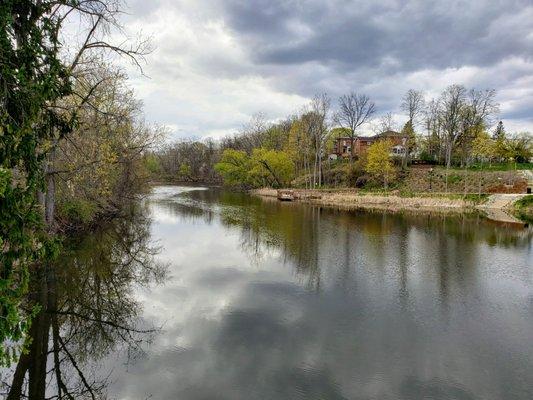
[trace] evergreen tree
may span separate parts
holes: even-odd
[[[506,136],[506,134],[504,126],[502,121],[499,121],[493,135],[493,139],[498,140],[505,140]]]

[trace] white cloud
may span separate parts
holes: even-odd
[[[146,78],[133,69],[128,67],[131,83],[144,103],[148,120],[172,127],[172,137],[219,137],[237,131],[254,113],[263,112],[270,120],[277,120],[299,109],[315,92],[326,91],[333,97],[351,90],[363,91],[375,99],[380,113],[397,112],[401,96],[410,88],[422,90],[430,97],[437,97],[442,89],[453,83],[460,83],[470,87],[497,89],[503,118],[509,129],[531,130],[533,123],[533,60],[523,52],[532,45],[530,36],[519,32],[529,32],[529,16],[533,14],[533,7],[524,7],[520,0],[515,0],[508,7],[492,4],[473,6],[477,14],[486,12],[486,23],[477,23],[467,16],[452,13],[453,4],[442,7],[409,2],[402,6],[396,1],[371,5],[364,2],[357,2],[348,8],[340,3],[333,7],[309,1],[288,11],[282,2],[257,0],[257,8],[232,1],[214,3],[203,0],[155,1],[150,3],[134,0],[125,24],[126,31],[132,36],[141,31],[152,37],[156,50],[147,57]],[[350,37],[362,33],[356,29],[366,29],[383,36],[373,48],[356,50],[357,57],[339,58],[335,52],[350,50]],[[383,43],[393,38],[401,46],[410,46],[412,36],[417,34],[412,55],[409,48],[392,49]],[[432,63],[430,58],[416,59],[425,53],[438,55],[438,61]],[[411,27],[406,15],[412,15],[417,21],[416,29]],[[369,24],[362,28],[349,21],[354,18]],[[329,46],[328,52],[317,51],[324,42]],[[295,57],[286,54],[287,46],[295,53]],[[472,35],[472,42],[461,39],[465,35]],[[378,63],[363,61],[365,57],[376,59]],[[448,25],[449,32],[441,29]]]

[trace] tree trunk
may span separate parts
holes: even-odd
[[[46,193],[45,202],[45,219],[49,232],[53,231],[55,214],[55,177],[53,173],[48,173],[46,180],[47,189]]]
[[[29,366],[30,359],[29,354],[23,354],[19,359],[17,366],[14,373],[9,393],[6,400],[20,400],[22,396],[22,388],[24,383],[24,379]]]

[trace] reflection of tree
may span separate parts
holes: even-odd
[[[474,215],[432,215],[425,213],[390,214],[382,212],[358,211],[347,212],[305,204],[291,203],[282,203],[274,199],[263,199],[242,194],[216,190],[190,191],[174,199],[173,212],[187,218],[212,220],[217,214],[224,225],[241,230],[241,248],[254,260],[259,261],[271,254],[271,250],[281,251],[283,259],[291,262],[299,275],[305,276],[310,287],[318,288],[321,280],[321,268],[332,266],[337,270],[339,282],[345,287],[356,284],[356,262],[363,253],[373,267],[381,269],[380,273],[385,273],[390,261],[398,266],[398,284],[402,300],[407,302],[408,292],[409,253],[415,250],[419,252],[434,252],[432,263],[428,268],[436,268],[441,299],[448,295],[450,273],[464,275],[472,272],[466,267],[477,257],[472,244],[479,243],[498,244],[498,246],[523,248],[530,245],[533,234],[533,230],[520,227],[496,225]],[[412,243],[408,240],[411,232],[424,233],[416,239],[425,241]]]
[[[39,304],[41,308],[32,325],[30,335],[32,339],[28,352],[21,357],[13,374],[7,399],[17,399],[28,396],[33,399],[44,399],[54,393],[56,398],[101,398],[105,396],[106,379],[96,370],[90,371],[90,363],[109,353],[118,346],[125,346],[130,354],[134,351],[139,351],[141,342],[149,339],[154,330],[150,328],[138,328],[140,305],[134,298],[134,285],[145,285],[164,276],[164,268],[154,263],[153,257],[157,249],[150,245],[149,222],[138,210],[132,210],[128,216],[68,247],[72,249],[57,265],[41,266],[34,273],[30,304]]]
[[[261,260],[269,248],[281,250],[285,260],[290,260],[293,264],[297,273],[307,277],[309,286],[318,287],[320,280],[319,258],[321,229],[320,230],[321,212],[320,207],[301,207],[288,204],[271,203],[267,205],[262,202],[253,206],[233,207],[224,207],[221,212],[221,220],[225,225],[239,228],[241,232],[241,248],[255,260]]]

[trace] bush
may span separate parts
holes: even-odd
[[[96,205],[86,200],[70,200],[58,205],[58,215],[69,224],[74,225],[88,224],[92,221],[96,213]]]
[[[357,184],[358,179],[366,175],[364,169],[364,159],[359,159],[358,161],[352,164],[348,165],[346,176],[346,185],[352,187],[360,187]]]
[[[330,168],[324,168],[323,173],[323,181],[324,185],[331,186],[341,186],[346,183],[347,171],[346,165],[337,163]]]
[[[364,175],[362,176],[361,176],[356,179],[355,186],[357,188],[364,188],[370,180],[370,178],[368,175]]]
[[[528,223],[533,223],[533,195],[528,195],[519,200],[514,203],[514,214],[520,219]]]

